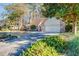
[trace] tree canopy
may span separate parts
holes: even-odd
[[[49,18],[54,17],[62,18],[66,21],[69,22],[67,21],[71,20],[73,24],[73,32],[75,32],[76,27],[75,29],[76,25],[77,20],[78,22],[79,10],[79,4],[71,3],[45,3],[44,5],[43,3],[41,10],[42,10],[42,14],[43,16],[48,18],[49,16]]]
[[[7,11],[8,12],[7,17],[7,18],[9,22],[10,20],[9,25],[13,25],[14,24],[15,25],[17,20],[19,23],[20,21],[20,27],[19,25],[20,29],[22,27],[22,23],[24,15],[27,14],[27,8],[26,4],[12,4],[5,7],[5,8]]]

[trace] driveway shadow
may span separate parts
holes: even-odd
[[[11,53],[8,55],[13,56],[19,56],[21,54],[19,53],[23,53],[21,52],[25,50],[35,42],[38,40],[39,40],[44,37],[44,35],[36,33],[34,34],[26,34],[22,36],[19,38],[7,41],[5,42],[10,43],[18,41],[22,41],[25,40],[25,41],[29,40],[28,44],[24,44],[22,45],[18,48],[17,49],[15,53]]]
[[[12,43],[13,42],[26,40],[36,41],[36,40],[44,37],[44,35],[39,33],[27,33],[29,34],[25,34],[21,36],[18,38],[9,38],[5,40],[7,41],[3,41],[7,43]]]
[[[26,50],[30,45],[31,47],[31,42],[27,43],[29,44],[25,44],[21,46],[18,48],[17,49],[15,53],[10,53],[9,56],[20,56],[20,53],[22,53],[22,51]]]

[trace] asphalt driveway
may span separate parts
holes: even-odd
[[[41,34],[39,33],[29,33],[27,34],[22,35],[20,38],[4,41],[6,42],[0,42],[0,56],[14,56],[12,55],[19,56],[20,54],[20,53],[33,43],[41,38],[45,37]]]
[[[46,35],[58,35],[58,33],[47,33],[33,32],[29,32],[31,33],[24,34],[18,38],[16,39],[8,40],[4,42],[0,42],[0,56],[19,56],[22,51],[26,49],[32,44],[36,41],[40,39],[41,38],[42,38]]]

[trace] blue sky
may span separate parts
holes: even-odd
[[[2,14],[6,13],[6,9],[5,11],[4,7],[10,4],[8,3],[0,3],[0,20],[2,20],[3,19]]]

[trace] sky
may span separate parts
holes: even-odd
[[[0,3],[0,20],[3,20],[2,14],[5,14],[7,11],[3,8],[6,8],[4,7],[10,4],[8,3]]]

